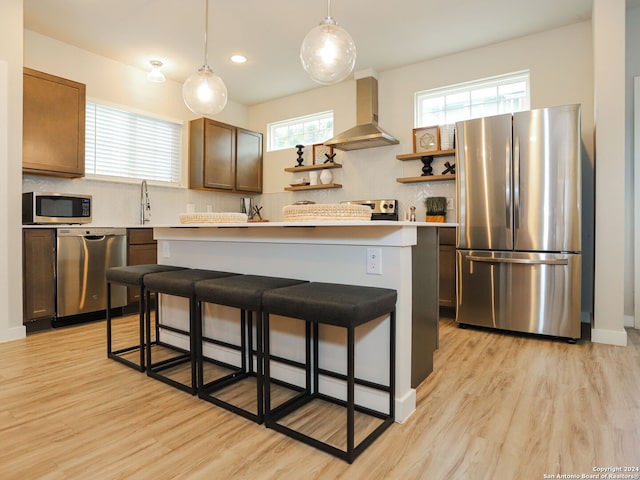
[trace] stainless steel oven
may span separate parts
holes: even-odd
[[[372,210],[372,215],[371,220],[382,221],[380,220],[399,221],[398,210],[399,212],[398,204],[398,200],[382,199],[376,200],[364,200],[346,201],[341,203],[361,205],[368,205]]]

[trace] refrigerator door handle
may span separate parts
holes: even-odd
[[[511,157],[512,154],[511,149],[511,139],[507,137],[505,148],[506,160],[505,165],[506,169],[505,174],[505,178],[507,182],[505,190],[505,226],[508,232],[512,229],[511,221],[512,219],[512,208],[511,177],[511,170],[512,166]]]
[[[467,255],[465,258],[470,261],[473,261],[487,263],[499,263],[520,264],[537,265],[535,264],[546,265],[568,265],[568,259],[529,259],[507,258],[494,258],[470,255]]]
[[[514,211],[514,228],[516,231],[516,236],[519,229],[520,205],[520,150],[519,137],[514,134],[513,170],[513,179]],[[516,243],[514,240],[514,246]]]

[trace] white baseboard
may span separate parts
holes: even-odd
[[[592,328],[591,333],[591,341],[594,343],[600,343],[619,346],[627,346],[627,334],[625,330],[612,330],[598,329]]]
[[[631,315],[624,315],[624,320],[623,318],[624,326],[625,327],[634,328],[634,317]]]
[[[25,338],[26,334],[26,329],[23,325],[15,327],[11,327],[4,331],[0,331],[0,343],[2,343],[17,340],[23,338]]]

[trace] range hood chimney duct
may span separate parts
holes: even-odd
[[[324,142],[324,145],[331,146],[335,149],[344,150],[352,150],[377,147],[398,144],[398,140],[378,126],[378,80],[373,75],[356,79],[356,103],[357,125],[354,127],[343,132]]]

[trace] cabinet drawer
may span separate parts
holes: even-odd
[[[149,244],[156,243],[153,237],[153,228],[131,228],[127,230],[128,236],[128,241],[129,245],[145,244]]]

